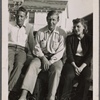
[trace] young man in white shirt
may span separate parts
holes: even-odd
[[[9,24],[8,31],[8,69],[9,79],[8,83],[9,87],[9,92],[12,91],[15,85],[18,80],[19,77],[21,73],[21,71],[23,67],[26,60],[26,55],[28,51],[28,50],[32,48],[33,47],[29,45],[32,43],[33,44],[34,37],[33,34],[33,26],[31,24],[27,23],[25,23],[26,18],[27,16],[27,12],[25,8],[24,7],[20,7],[17,12],[16,16],[16,20],[15,23],[11,24]]]

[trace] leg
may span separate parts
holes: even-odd
[[[15,85],[12,91],[17,92],[19,94],[20,89],[25,75],[28,68],[31,62],[34,58],[33,56],[28,56],[27,55],[26,60],[24,64],[24,67],[22,68],[21,73],[16,84]]]
[[[24,67],[22,69],[22,74],[25,75],[28,68],[30,64],[35,57],[31,55],[27,55],[26,60],[24,64]]]
[[[40,68],[41,66],[41,62],[39,58],[34,58],[30,64],[30,65],[25,76],[22,86],[22,90],[23,88],[22,93],[20,99],[21,100],[22,99],[26,99],[26,98],[28,91],[32,94],[34,90],[37,78],[38,74],[41,70]]]
[[[63,65],[61,60],[60,60],[56,62],[50,66],[49,73],[49,80],[48,89],[48,93],[47,100],[55,100],[55,96],[58,86],[60,78],[60,76]]]
[[[74,67],[70,64],[66,62],[62,71],[61,80],[63,82],[61,86],[63,86],[61,95],[60,100],[68,100],[68,98],[69,98],[72,91],[73,81],[75,77],[75,72]]]
[[[9,89],[11,92],[17,82],[19,77],[21,73],[22,67],[23,67],[26,60],[26,54],[24,50],[18,50],[18,51],[15,57],[15,64],[12,72],[9,79]]]
[[[81,74],[80,73],[79,80],[79,84],[77,88],[77,93],[76,91],[77,95],[76,93],[77,98],[80,98],[76,100],[85,100],[86,100],[89,88],[90,84],[90,78],[91,72],[90,67],[85,67]],[[82,98],[83,98],[84,99],[82,99]]]
[[[13,69],[14,64],[15,52],[14,48],[10,48],[9,46],[8,51],[8,79],[10,76],[11,72]]]

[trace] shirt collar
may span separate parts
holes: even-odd
[[[81,37],[76,37],[80,40],[82,40],[84,37],[84,33]]]
[[[15,26],[19,28],[19,27],[16,22],[16,21],[12,24]],[[24,25],[23,23],[22,27],[26,28],[26,23],[24,21]]]
[[[57,25],[53,31],[53,33],[55,33],[59,34],[58,28]],[[52,33],[51,32],[48,28],[48,25],[47,28],[46,26],[47,30],[46,32]]]

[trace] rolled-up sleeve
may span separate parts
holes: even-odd
[[[41,57],[44,56],[44,55],[40,46],[40,38],[41,34],[42,33],[38,32],[36,34],[35,40],[35,44],[33,54],[37,56],[37,57]]]

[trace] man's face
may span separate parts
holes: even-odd
[[[21,27],[23,25],[26,18],[26,13],[22,11],[19,11],[16,17],[18,17],[16,19],[17,25]]]
[[[48,27],[51,31],[55,29],[55,27],[58,22],[58,16],[56,15],[51,15],[51,16],[47,18]]]

